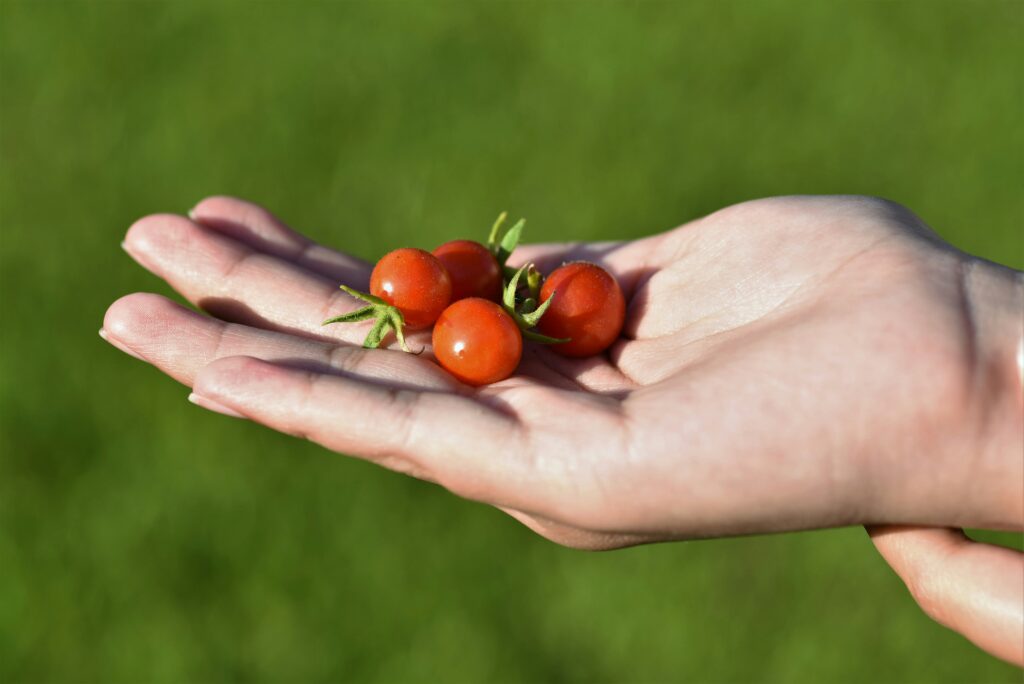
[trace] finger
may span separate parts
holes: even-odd
[[[933,619],[961,634],[984,650],[1003,659],[1024,667],[1024,554],[1007,548],[974,542],[958,530],[912,527],[875,527],[868,530],[878,551],[905,583],[916,602]]]
[[[510,416],[471,398],[449,393],[416,391],[287,367],[247,357],[234,357],[217,360],[199,371],[192,391],[270,428],[312,440],[330,449],[365,458],[397,471],[438,482],[459,495],[491,503],[529,509],[537,484],[532,477],[518,424]]]
[[[256,250],[277,256],[333,280],[348,283],[360,283],[368,281],[371,265],[364,261],[318,244],[290,228],[263,207],[240,199],[224,196],[213,196],[200,201],[189,213],[189,217],[197,223],[220,232],[248,245]]]
[[[337,282],[276,256],[259,251],[246,244],[179,216],[164,214],[150,216],[137,221],[129,230],[125,240],[125,248],[139,263],[166,281],[191,302],[225,320],[322,339],[361,343],[369,327],[369,323],[320,326],[326,318],[354,310],[362,304],[340,290]],[[357,282],[352,286],[365,288],[365,283]],[[423,343],[423,335],[414,342]]]
[[[150,363],[185,385],[192,386],[199,370],[218,358],[243,355],[328,372],[334,372],[399,386],[450,391],[464,390],[453,378],[436,365],[420,357],[402,353],[376,353],[350,345],[323,342],[288,334],[229,323],[197,313],[158,295],[146,293],[136,293],[120,298],[109,307],[104,318],[103,331],[108,342],[128,353]]]

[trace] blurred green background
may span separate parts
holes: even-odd
[[[592,239],[648,235],[746,198],[795,193],[867,193],[902,201],[962,249],[1023,268],[1022,11],[1020,2],[328,2],[2,2],[0,6],[0,280],[3,309],[0,400],[0,681],[164,682],[250,680],[423,682],[534,681],[1020,682],[1020,674],[925,618],[858,529],[664,545],[600,554],[559,549],[499,513],[436,488],[188,404],[187,390],[96,337],[106,305],[129,291],[171,292],[120,252],[118,242],[133,219],[158,211],[184,212],[206,194],[227,193],[257,200],[320,241],[369,258],[401,244],[429,246],[450,237],[480,234],[500,208],[529,217],[529,239]]]

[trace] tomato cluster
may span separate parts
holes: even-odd
[[[476,386],[497,382],[511,376],[520,362],[524,339],[551,345],[554,352],[570,357],[586,357],[604,352],[619,336],[625,319],[625,300],[619,284],[608,271],[590,262],[571,262],[554,269],[545,280],[531,263],[516,270],[506,264],[520,237],[524,220],[503,231],[505,213],[494,225],[487,245],[469,240],[452,240],[431,251],[402,247],[383,256],[372,270],[369,293],[358,292],[342,284],[342,289],[367,304],[353,312],[329,319],[326,323],[374,320],[363,346],[375,349],[392,331],[405,351],[404,329],[424,329],[432,326],[433,353],[439,364],[463,383]]]

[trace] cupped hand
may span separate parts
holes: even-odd
[[[196,400],[440,484],[460,495],[501,506],[541,533],[560,541],[571,530],[595,531],[608,543],[782,530],[866,522],[908,522],[951,525],[1016,526],[1022,464],[991,447],[975,428],[993,410],[978,384],[996,382],[975,365],[982,352],[970,296],[972,262],[942,244],[920,221],[895,204],[858,197],[793,197],[747,202],[653,237],[630,242],[526,246],[516,251],[509,263],[536,262],[544,272],[570,259],[600,262],[619,279],[629,302],[623,338],[604,356],[575,361],[529,344],[517,375],[479,390],[460,385],[430,359],[428,334],[412,335],[411,345],[429,349],[420,356],[359,348],[366,325],[320,326],[322,319],[359,307],[337,284],[366,287],[370,265],[308,241],[253,204],[216,196],[197,205],[190,218],[159,214],[139,220],[129,231],[124,246],[135,259],[213,317],[203,316],[155,295],[130,295],[111,306],[103,326],[108,338],[194,389]]]
[[[529,343],[516,376],[476,390],[458,383],[431,360],[428,333],[409,336],[425,353],[361,349],[365,325],[320,326],[321,321],[361,305],[338,289],[339,282],[365,290],[371,265],[305,239],[258,206],[227,197],[208,198],[185,217],[155,214],[133,224],[123,244],[130,255],[211,316],[202,315],[154,294],[130,294],[109,307],[102,332],[109,342],[193,388],[193,401],[441,485],[457,494],[493,504],[554,542],[584,548],[609,548],[653,541],[855,524],[896,523],[1024,528],[1024,465],[1021,461],[1019,313],[1022,287],[1018,273],[954,251],[909,211],[886,200],[843,196],[774,198],[736,205],[672,230],[637,241],[531,245],[516,250],[509,263],[536,262],[545,273],[566,260],[597,261],[617,277],[629,301],[623,337],[603,356],[574,361]],[[880,548],[904,577],[916,563],[881,540]],[[923,540],[930,530],[902,530],[895,539]]]

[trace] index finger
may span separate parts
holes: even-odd
[[[319,244],[289,227],[264,207],[241,199],[227,196],[210,196],[199,202],[189,213],[189,218],[204,226],[225,234],[258,250],[293,262],[310,271],[341,282],[360,282],[368,280],[371,266],[363,260]]]
[[[527,453],[520,424],[512,416],[473,398],[457,393],[404,388],[356,377],[341,377],[240,356],[217,359],[198,373],[193,389],[194,394],[278,431],[306,438],[332,450],[358,456],[394,470],[439,483],[463,497],[519,508],[532,509],[540,490]]]

